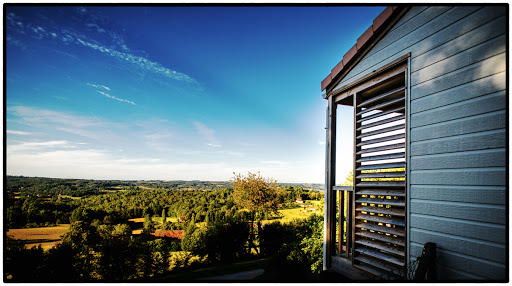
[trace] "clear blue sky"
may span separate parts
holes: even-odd
[[[250,171],[285,182],[323,183],[325,163],[325,109],[328,103],[321,98],[320,83],[385,7],[123,7],[119,6],[15,7],[7,7],[6,22],[6,83],[7,175],[102,179],[229,180],[234,172],[245,174]],[[339,175],[344,176],[353,163],[339,163]]]

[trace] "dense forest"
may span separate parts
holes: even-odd
[[[297,220],[287,223],[276,221],[262,225],[263,220],[279,217],[278,209],[295,208],[295,200],[321,200],[323,194],[300,187],[280,185],[250,173],[248,177],[238,176],[225,188],[219,188],[222,184],[209,182],[161,181],[104,181],[21,177],[7,176],[4,198],[6,229],[54,225],[66,223],[71,224],[61,243],[47,251],[40,248],[25,249],[22,242],[8,237],[4,249],[4,280],[22,282],[68,282],[145,280],[157,278],[170,272],[183,271],[205,266],[239,261],[261,257],[271,257],[267,270],[279,273],[291,273],[302,268],[307,273],[318,273],[321,267],[323,216],[313,215],[302,221]],[[184,231],[183,239],[154,238],[155,229]],[[132,234],[133,225],[127,219],[144,217],[141,235]],[[195,189],[191,186],[205,187],[216,184],[214,189]]]

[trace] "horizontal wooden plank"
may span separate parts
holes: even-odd
[[[448,89],[492,75],[502,72],[506,70],[506,53],[501,54],[493,57],[471,65],[445,75],[419,84],[411,87],[411,94],[414,99],[422,97]]]
[[[401,152],[397,153],[393,153],[381,155],[372,156],[362,157],[360,159],[356,160],[357,163],[361,162],[376,161],[381,160],[394,159],[405,158],[405,152]]]
[[[457,169],[435,170],[411,170],[410,177],[411,185],[417,184],[422,185],[449,185],[480,186],[505,186],[507,181],[506,176],[505,168],[501,167],[497,167],[493,168],[475,168]]]
[[[367,248],[360,247],[355,249],[355,250],[361,254],[362,254],[376,258],[396,265],[401,266],[405,266],[405,263],[403,259],[399,259],[394,256],[386,254],[382,252],[374,250]]]
[[[410,197],[414,199],[435,200],[444,201],[473,203],[499,205],[506,205],[508,200],[506,186],[493,187],[489,186],[461,186],[439,185],[411,185],[410,190]]]
[[[361,174],[356,176],[356,178],[360,179],[363,178],[398,178],[405,177],[405,172],[378,172],[374,173],[361,173]]]
[[[397,228],[393,228],[382,226],[372,223],[368,223],[360,222],[355,225],[356,228],[360,228],[365,229],[377,231],[384,233],[386,233],[403,237],[405,237],[405,232],[403,229]]]
[[[389,199],[368,198],[358,197],[360,198],[356,198],[356,203],[363,203],[372,204],[387,205],[394,206],[405,207],[405,201],[401,199],[396,199],[398,200],[393,199],[387,200]]]
[[[367,124],[365,124],[355,130],[359,131],[363,129],[371,128],[374,127],[379,126],[390,123],[405,119],[405,115],[399,115],[377,121]]]
[[[396,245],[405,246],[405,240],[402,238],[398,237],[394,237],[390,235],[379,234],[379,233],[367,231],[359,231],[355,233],[358,236],[374,239],[389,243],[396,244]]]
[[[385,99],[389,97],[394,97],[392,96],[400,95],[403,97],[405,93],[405,86],[404,86],[397,88],[377,96],[375,96],[360,103],[357,107],[362,107],[367,106],[370,104],[378,102]]]
[[[428,96],[411,101],[411,115],[420,112],[445,106],[463,101],[498,92],[506,89],[506,72],[501,72],[487,77],[478,79],[447,90],[442,91]]]
[[[390,114],[396,113],[401,114],[405,109],[405,105],[404,107],[400,106],[393,109],[381,112],[367,116],[364,117],[356,120],[357,123],[360,123],[377,118]]]
[[[411,213],[429,215],[438,215],[447,218],[451,218],[496,224],[505,225],[507,216],[505,206],[498,206],[482,204],[462,203],[438,201],[429,201],[425,200],[411,199],[410,206]]]
[[[356,116],[360,116],[374,110],[380,110],[388,106],[394,105],[399,103],[405,101],[405,97],[404,96],[396,99],[390,100],[371,107],[365,109],[357,113],[356,112]]]
[[[386,224],[390,224],[392,225],[404,227],[405,223],[403,219],[397,218],[391,218],[383,217],[368,215],[361,214],[356,216],[356,219],[360,220],[364,220],[376,222]]]
[[[362,181],[364,182],[357,183],[356,186],[359,187],[405,187],[405,181]]]
[[[383,263],[367,257],[368,256],[361,255],[357,255],[353,257],[355,260],[364,263],[362,264],[357,264],[354,266],[359,267],[368,272],[382,279],[386,280],[391,279],[392,273],[395,272],[399,272],[394,268],[389,266]],[[372,266],[373,267],[366,266],[365,264]],[[378,270],[374,268],[379,268],[379,270]]]
[[[411,142],[435,139],[461,135],[494,130],[504,130],[508,121],[505,110],[501,110],[491,113],[483,114],[455,120],[411,129]]]
[[[366,140],[361,142],[356,145],[357,147],[369,145],[373,144],[382,143],[395,140],[404,139],[405,137],[405,133],[400,133],[402,134],[393,135],[370,140]]]
[[[414,156],[432,154],[450,153],[479,150],[501,148],[505,148],[507,145],[507,141],[506,130],[495,130],[464,135],[445,138],[441,138],[411,143],[411,155]]]
[[[354,243],[358,244],[363,245],[369,248],[374,248],[377,250],[390,253],[396,255],[404,257],[405,255],[404,251],[404,247],[395,247],[385,243],[377,241],[372,241],[372,240],[357,238]]]
[[[495,93],[459,102],[453,104],[422,112],[415,114],[411,119],[411,128],[443,122],[472,116],[502,110],[506,108],[506,91],[500,91]]]
[[[393,126],[380,129],[369,132],[363,133],[360,135],[356,137],[358,139],[371,136],[382,134],[389,132],[398,130],[405,129],[405,123],[403,124],[401,124]]]
[[[412,156],[410,163],[411,169],[416,170],[428,170],[451,169],[467,168],[488,167],[506,167],[508,160],[505,147],[500,149],[480,150],[430,155]]]
[[[353,191],[353,186],[333,186],[333,190],[342,191]]]
[[[370,213],[375,213],[386,214],[396,216],[405,216],[405,212],[404,209],[388,208],[382,208],[366,206],[357,206],[355,211],[361,211]]]
[[[429,66],[425,66],[418,70],[414,70],[411,75],[411,86],[413,86],[429,80],[457,70],[467,66],[491,57],[497,55],[506,51],[506,44],[505,33],[503,35],[482,43],[476,46],[472,47],[450,57],[446,56],[441,60]],[[506,32],[501,29],[502,34]]]
[[[375,189],[374,189],[358,189],[358,192],[357,190],[356,195],[373,195],[386,196],[390,196],[405,197],[405,194],[403,190],[402,191],[398,190]]]
[[[501,35],[506,31],[502,28],[506,26],[506,18],[504,15],[492,20],[450,41],[446,42],[439,46],[415,57],[411,64],[411,70],[415,71],[425,67],[429,66],[446,58],[456,55],[480,44],[485,43],[494,38]],[[488,15],[494,17],[497,15]]]
[[[445,218],[433,215],[425,215],[413,213],[411,214],[409,224],[416,228],[454,235],[480,240],[504,244],[506,243],[506,235],[507,231],[505,225],[500,225],[470,221],[462,219]]]
[[[382,151],[392,150],[397,149],[401,149],[405,148],[405,143],[399,143],[397,144],[392,144],[378,147],[363,149],[357,152],[356,154],[364,154]]]

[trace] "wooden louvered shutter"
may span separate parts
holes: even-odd
[[[395,77],[390,84],[380,84],[359,92],[354,97],[354,145],[354,187],[352,243],[353,243],[353,265],[383,278],[399,278],[395,274],[402,273],[406,263],[406,222],[405,218],[406,210],[406,122],[405,101],[406,95],[405,72]]]

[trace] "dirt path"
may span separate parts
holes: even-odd
[[[201,278],[195,279],[198,280],[217,280],[221,281],[242,280],[250,280],[264,273],[264,269],[256,269],[254,270],[246,271],[230,274],[215,276]]]

